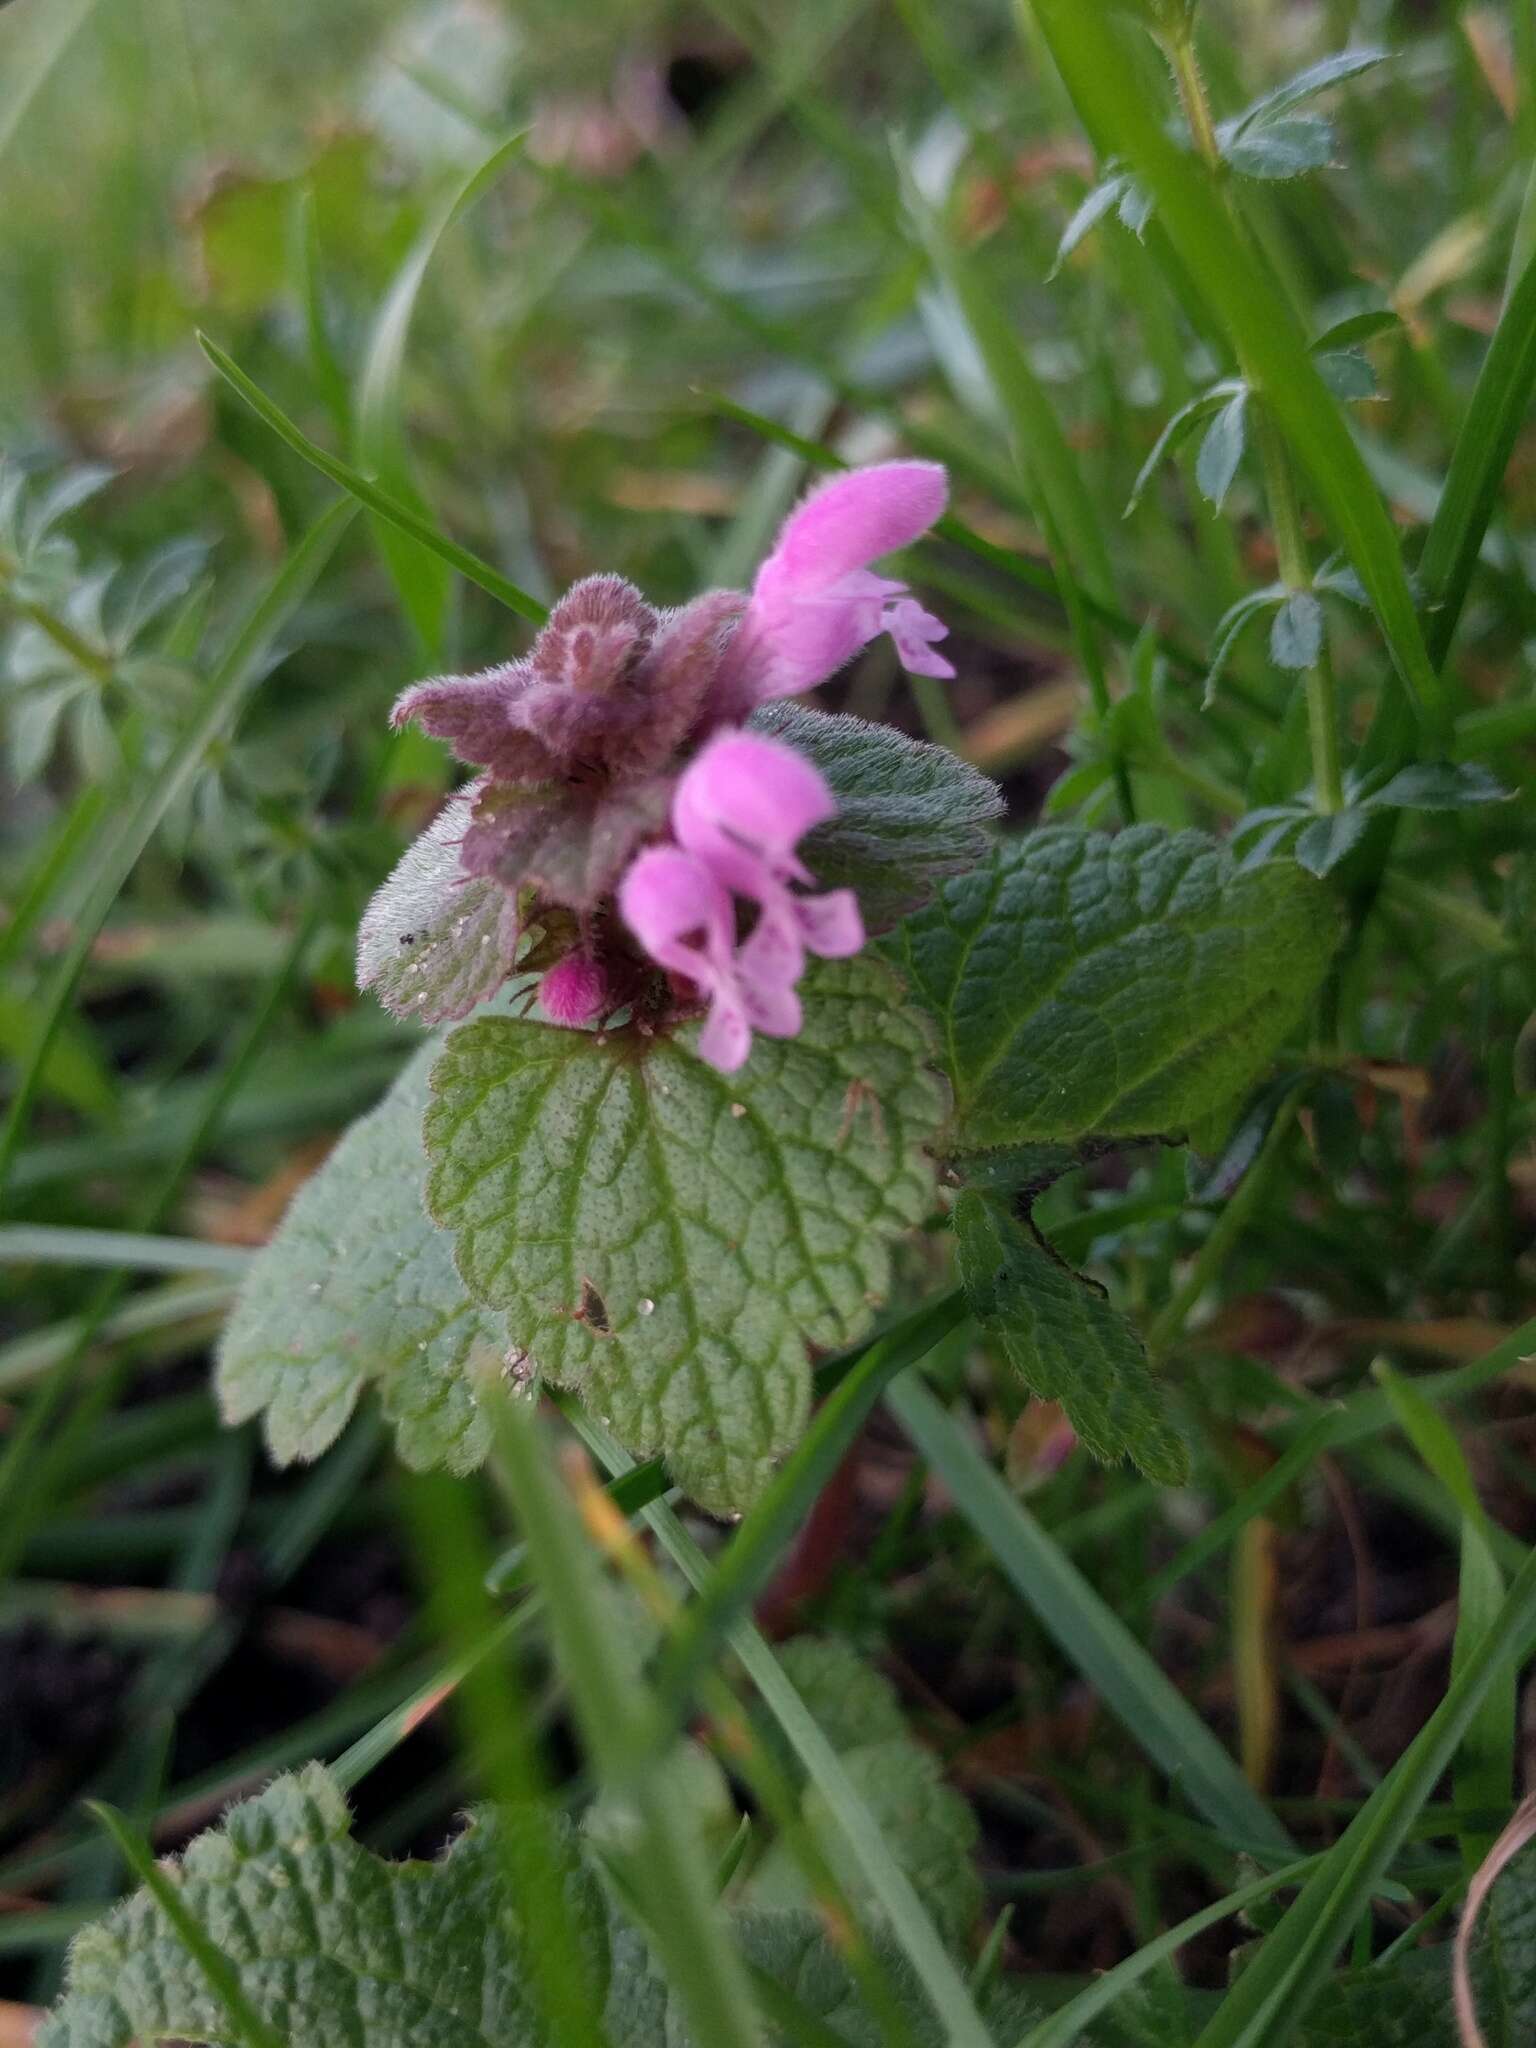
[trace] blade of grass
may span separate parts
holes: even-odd
[[[100,1419],[123,1372],[118,1362],[85,1387],[65,1425],[49,1441],[47,1432],[75,1386],[75,1370],[96,1332],[115,1305],[129,1276],[122,1267],[104,1275],[83,1315],[75,1342],[49,1369],[18,1425],[11,1430],[0,1458],[0,1501],[6,1505],[0,1520],[0,1578],[9,1573],[26,1542],[39,1503],[50,1498],[61,1462]],[[146,1232],[158,1232],[264,1042],[299,972],[318,925],[318,913],[311,909],[300,921],[282,965],[239,1036],[229,1060],[204,1089],[200,1111],[180,1151],[148,1201],[142,1220]],[[231,678],[242,681],[266,635],[241,632],[230,652]],[[225,702],[225,691],[211,692],[217,705]],[[173,771],[179,750],[172,750]]]
[[[463,1668],[455,1705],[481,1782],[499,1807],[502,1859],[509,1898],[527,1935],[522,1951],[552,2048],[606,2048],[608,2037],[570,1906],[568,1860],[537,1752],[516,1659],[475,1654],[499,1629],[484,1586],[487,1537],[476,1495],[456,1480],[439,1474],[414,1477],[405,1497],[418,1555],[425,1566],[430,1610],[440,1636],[453,1647]]]
[[[977,2014],[968,1989],[905,1874],[884,1843],[881,1833],[823,1732],[760,1633],[747,1622],[738,1622],[729,1642],[824,1803],[859,1870],[864,1884],[885,1914],[946,2033],[947,2048],[990,2048],[990,2035]],[[710,1563],[672,1509],[657,1501],[642,1512],[669,1557],[696,1591],[704,1594],[712,1574]],[[577,1409],[569,1418],[602,1467],[615,1478],[633,1471],[633,1461],[606,1429]]]
[[[77,859],[109,809],[107,791],[95,785],[80,793],[44,851],[18,900],[9,910],[9,917],[0,932],[0,969],[7,967],[25,944],[53,896],[57,884],[72,870]]]
[[[937,209],[924,200],[908,164],[903,181],[909,213],[926,252],[980,358],[1011,451],[1047,545],[1075,647],[1098,719],[1107,722],[1112,707],[1098,639],[1086,610],[1090,592],[1102,608],[1113,605],[1114,583],[1107,546],[1093,505],[1056,416],[1008,316],[991,289],[983,268],[950,232]],[[1131,823],[1135,815],[1128,770],[1117,756],[1113,771],[1122,818]],[[934,333],[935,349],[945,357],[944,332]]]
[[[34,1262],[132,1267],[140,1271],[242,1274],[254,1254],[242,1247],[116,1230],[97,1230],[67,1226],[17,1225],[0,1227],[0,1265]]]
[[[605,1786],[634,1805],[642,1836],[632,1865],[649,1932],[698,2039],[716,2048],[761,2048],[764,2033],[755,2020],[747,1973],[720,1926],[706,1859],[660,1781],[646,1737],[646,1720],[633,1678],[618,1664],[597,1590],[596,1558],[567,1496],[555,1482],[534,1416],[514,1403],[501,1403],[496,1440],[507,1483],[522,1523],[532,1571],[544,1598],[560,1665],[567,1679],[587,1755]]]
[[[415,480],[404,425],[404,375],[407,346],[419,296],[434,255],[444,235],[485,192],[523,144],[521,133],[501,142],[438,208],[408,253],[382,301],[366,346],[355,395],[353,453],[357,466],[425,524],[434,525],[432,509]],[[441,664],[453,582],[441,555],[402,533],[385,518],[374,517],[375,534],[424,661]]]
[[[468,550],[454,542],[355,469],[316,444],[206,334],[198,332],[198,343],[212,365],[265,424],[299,455],[368,510],[383,517],[515,613],[536,626],[547,618],[547,608]]]
[[[326,312],[314,186],[310,183],[299,193],[290,222],[290,260],[296,295],[302,308],[309,365],[316,389],[342,439],[350,442],[352,420],[351,397],[343,369],[331,338]]]
[[[1448,716],[1445,692],[1426,648],[1392,524],[1290,307],[1238,234],[1208,176],[1169,135],[1107,6],[1082,4],[1082,0],[1028,0],[1069,90],[1089,130],[1107,134],[1155,199],[1160,226],[1202,294],[1227,329],[1312,482],[1320,503],[1371,599],[1400,682],[1422,725],[1435,737]]]
[[[1286,1865],[1235,1890],[1140,1946],[1135,1953],[1104,1973],[1020,2039],[1015,2048],[1071,2048],[1094,2019],[1111,2008],[1117,2000],[1199,1934],[1307,1877],[1322,1859],[1312,1855]]]
[[[631,1517],[669,1491],[670,1481],[663,1459],[654,1458],[640,1464],[630,1462],[617,1472],[608,1490],[611,1501],[625,1517]],[[883,1336],[825,1360],[815,1369],[814,1386],[817,1399],[827,1402],[844,1380],[857,1371],[872,1347],[885,1341]],[[493,1593],[504,1593],[523,1580],[526,1564],[526,1547],[520,1543],[505,1553],[492,1568],[487,1584]],[[957,1292],[932,1305],[934,1316],[958,1308],[962,1297]],[[585,1419],[578,1405],[562,1403],[573,1426],[585,1427]]]
[[[686,1710],[694,1681],[712,1660],[740,1617],[747,1612],[891,1381],[922,1357],[965,1320],[966,1306],[960,1294],[950,1294],[918,1311],[865,1349],[858,1363],[820,1406],[805,1434],[735,1534],[656,1671],[655,1682],[659,1705],[671,1731]]]
[[[234,1297],[233,1283],[167,1288],[144,1292],[100,1323],[97,1335],[104,1346],[118,1343],[223,1313]],[[81,1318],[76,1318],[29,1334],[0,1347],[0,1399],[8,1399],[43,1376],[90,1335]]]
[[[1209,1523],[1136,1593],[1137,1605],[1148,1612],[1177,1585],[1232,1542],[1252,1518],[1261,1514],[1313,1465],[1342,1431],[1342,1417],[1331,1411],[1313,1419],[1261,1477]]]
[[[1457,1750],[1483,1699],[1505,1669],[1529,1653],[1536,1624],[1536,1556],[1533,1552],[1519,1571],[1493,1622],[1454,1677],[1441,1704],[1306,1883],[1303,1890],[1198,2038],[1194,2048],[1283,2048],[1319,1993],[1339,1950]]]
[[[1246,1782],[1232,1758],[1123,1623],[1009,1490],[939,1400],[914,1377],[889,1388],[885,1401],[926,1461],[945,1480],[959,1512],[967,1519],[1006,1577],[1071,1663],[1089,1680],[1129,1733],[1202,1816],[1235,1846],[1269,1859],[1293,1855],[1295,1845],[1271,1811]]]
[[[1505,1596],[1505,1581],[1490,1539],[1489,1524],[1460,1444],[1445,1418],[1405,1380],[1380,1363],[1374,1372],[1402,1429],[1427,1468],[1454,1501],[1461,1517],[1458,1612],[1451,1667],[1453,1677],[1464,1667],[1476,1643],[1489,1629]],[[1455,1802],[1462,1816],[1502,1810],[1511,1800],[1516,1758],[1517,1698],[1516,1673],[1512,1666],[1496,1678],[1470,1722],[1452,1768]],[[1474,1874],[1492,1847],[1494,1834],[1462,1820],[1458,1832],[1467,1875]]]
[[[1519,431],[1528,418],[1536,372],[1536,259],[1533,255],[1510,294],[1484,358],[1417,568],[1425,613],[1425,636],[1431,661],[1439,668],[1446,659]]]

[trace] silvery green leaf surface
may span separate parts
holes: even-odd
[[[1325,891],[1287,860],[1238,871],[1225,849],[1205,834],[1139,825],[1112,837],[1065,826],[1045,828],[999,844],[986,866],[945,884],[933,906],[906,921],[888,943],[893,958],[938,1022],[943,1062],[955,1093],[952,1148],[962,1153],[1027,1143],[1176,1134],[1241,1094],[1261,1075],[1318,988],[1339,935],[1338,917]]]
[[[815,763],[838,798],[838,814],[809,836],[799,851],[822,888],[853,887],[869,930],[881,931],[930,900],[939,879],[966,871],[984,857],[987,845],[985,826],[1000,815],[1005,805],[995,783],[945,748],[851,716],[818,712],[782,699],[755,712],[752,727],[789,743]]]
[[[504,1832],[517,1823],[483,1808],[437,1862],[385,1862],[355,1842],[344,1797],[325,1770],[313,1764],[230,1810],[219,1827],[196,1838],[173,1869],[179,1901],[220,1950],[251,2009],[294,2048],[346,2043],[351,2048],[547,2048],[550,2036],[529,1986],[528,1935],[508,1882]],[[221,2045],[231,2039],[229,2019],[172,1925],[147,1891],[141,1891],[80,1933],[70,1950],[65,1995],[38,2035],[38,2048],[145,2048],[170,2041]],[[612,2048],[700,2048],[644,1934],[619,1905],[571,1834],[560,1841],[565,1902]],[[730,1915],[731,1933],[748,1961],[849,2048],[879,2048],[887,2037],[868,2012],[854,1977],[811,1911],[755,1908]],[[878,1945],[917,2048],[940,2048],[941,2035],[909,1970],[883,1939]],[[1016,1994],[1002,1988],[986,2001],[1000,2048],[1033,2016]],[[764,2048],[789,2048],[793,2037],[774,2026],[763,2031]]]
[[[511,972],[517,952],[519,924],[515,894],[490,876],[465,877],[460,870],[459,847],[468,826],[473,800],[468,794],[454,797],[405,853],[371,900],[358,931],[357,985],[372,992],[393,1015],[429,1025],[460,1020],[500,986]]]
[[[1277,610],[1271,624],[1269,650],[1274,665],[1290,671],[1300,671],[1312,667],[1318,660],[1322,651],[1324,622],[1321,602],[1310,590],[1296,590],[1291,593]]]
[[[270,1452],[279,1464],[316,1458],[339,1436],[367,1383],[375,1382],[407,1465],[469,1470],[483,1458],[489,1438],[474,1394],[477,1381],[500,1373],[505,1344],[495,1320],[470,1300],[453,1266],[450,1240],[432,1223],[425,1206],[426,1159],[420,1139],[428,1076],[439,1047],[423,1046],[380,1105],[356,1123],[296,1196],[272,1240],[254,1259],[220,1342],[215,1383],[225,1421],[235,1423],[260,1414]]]
[[[575,1390],[637,1456],[664,1452],[679,1484],[705,1507],[728,1514],[747,1507],[803,1426],[810,1391],[806,1345],[834,1346],[856,1338],[889,1288],[891,1241],[921,1221],[932,1201],[933,1173],[925,1148],[937,1138],[946,1104],[924,1025],[879,961],[820,962],[803,983],[805,1027],[796,1039],[757,1039],[746,1067],[728,1077],[696,1057],[694,1025],[672,1036],[593,1034],[492,1017],[472,1022],[452,1034],[434,1071],[425,1128],[431,1213],[454,1236],[457,1267],[477,1301],[505,1316],[505,1338],[543,1375]]]

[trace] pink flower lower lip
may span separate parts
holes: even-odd
[[[803,897],[788,886],[807,873],[793,850],[804,830],[831,815],[836,805],[820,773],[792,749],[755,735],[735,732],[713,741],[684,773],[673,799],[672,820],[678,846],[649,849],[636,860],[621,885],[620,908],[634,935],[658,963],[691,979],[709,1000],[709,1015],[699,1043],[702,1057],[730,1072],[746,1060],[754,1029],[771,1036],[792,1036],[800,1029],[799,980],[808,951],[836,958],[858,951],[864,940],[862,921],[850,890]],[[746,938],[737,944],[735,898],[756,904],[756,918]],[[751,837],[726,822],[734,809],[750,814]]]

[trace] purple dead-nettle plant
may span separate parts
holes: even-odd
[[[812,494],[789,518],[749,592],[712,592],[663,614],[620,578],[592,577],[565,594],[523,660],[408,691],[395,714],[447,739],[475,773],[377,892],[360,933],[359,979],[402,1017],[460,1026],[426,1047],[303,1195],[225,1334],[218,1383],[231,1420],[263,1411],[279,1455],[317,1455],[373,1377],[411,1462],[470,1468],[491,1440],[481,1393],[503,1376],[571,1389],[637,1459],[660,1453],[677,1485],[707,1511],[734,1516],[756,1501],[810,1413],[810,1352],[853,1344],[885,1303],[931,1272],[931,1219],[949,1206],[958,1282],[981,1329],[1096,1456],[1132,1455],[1155,1478],[1178,1481],[1187,1462],[1134,1326],[1028,1226],[1029,1204],[1080,1158],[1193,1131],[1212,1152],[1325,977],[1338,922],[1293,860],[1240,866],[1206,834],[1136,824],[1112,836],[1069,824],[994,836],[1002,793],[953,751],[797,700],[884,632],[910,671],[948,677],[943,625],[875,564],[929,531],[947,501],[942,468],[896,461],[845,474]],[[539,1018],[479,1007],[511,978]]]
[[[885,631],[909,671],[942,678],[955,672],[935,647],[948,630],[897,581],[874,573],[869,564],[921,537],[944,511],[948,480],[935,463],[892,462],[845,473],[813,492],[787,520],[750,593],[711,591],[675,612],[658,612],[621,577],[590,576],[564,595],[525,658],[478,674],[428,681],[404,693],[392,716],[446,740],[479,775],[438,822],[435,853],[457,852],[454,872],[431,871],[463,897],[455,931],[473,920],[484,967],[438,985],[417,959],[415,987],[384,941],[392,937],[409,951],[419,934],[398,931],[398,891],[388,919],[372,911],[360,938],[360,979],[398,1013],[429,1023],[464,1014],[517,968],[536,975],[543,1014],[558,1025],[591,1026],[623,1009],[652,1031],[708,1009],[698,1051],[717,1068],[732,1072],[748,1058],[753,1032],[791,1038],[802,1028],[798,985],[809,954],[838,959],[861,949],[866,928],[852,888],[817,891],[798,845],[839,810],[825,774],[790,743],[743,729],[759,706],[813,689]]]

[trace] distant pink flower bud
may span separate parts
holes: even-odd
[[[550,969],[539,982],[538,1000],[545,1013],[554,1024],[569,1027],[581,1027],[595,1022],[609,1005],[607,981],[602,970],[590,956],[574,951]]]
[[[915,673],[949,678],[956,671],[933,647],[948,629],[914,600],[903,583],[870,573],[870,562],[919,538],[942,513],[947,497],[947,476],[941,465],[925,462],[891,462],[842,473],[813,492],[786,520],[773,550],[760,569],[744,615],[723,661],[713,706],[721,717],[739,717],[765,699],[799,694],[826,679],[883,630],[891,633],[905,666]]]

